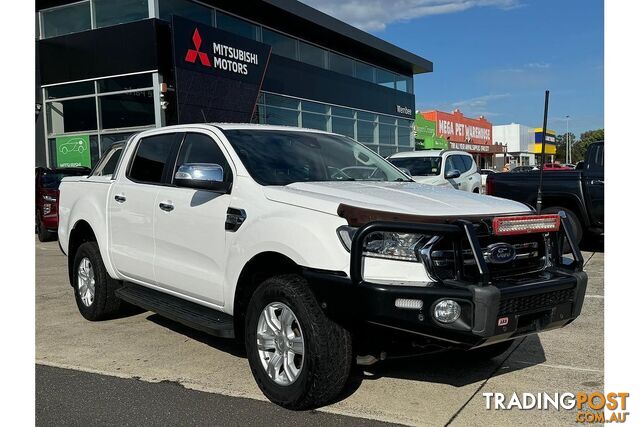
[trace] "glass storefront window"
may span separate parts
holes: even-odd
[[[93,130],[97,129],[97,121],[95,100],[94,96],[89,98],[85,98],[61,101],[57,101],[47,102],[47,129],[50,134],[57,134]]]
[[[376,68],[376,83],[393,89],[395,88],[395,78],[396,80],[395,74],[379,68]]]
[[[136,75],[126,76],[115,78],[99,80],[98,83],[98,89],[99,93],[114,92],[137,89],[135,88],[148,88],[153,86],[152,78],[152,74],[140,74]]]
[[[336,72],[347,75],[353,76],[353,60],[342,55],[337,54],[329,51],[329,69]]]
[[[293,59],[297,59],[296,50],[296,40],[283,34],[272,31],[266,28],[262,28],[262,42],[272,46],[272,53],[275,54]]]
[[[317,67],[326,68],[326,57],[327,51],[323,49],[307,43],[299,41],[299,57],[300,61],[304,62]]]
[[[141,20],[149,18],[148,0],[93,0],[95,13],[96,25],[97,28],[124,23]]]
[[[328,105],[314,102],[306,101],[302,101],[301,104],[301,109],[304,111],[314,112],[318,113],[327,114],[329,109]]]
[[[62,35],[91,29],[91,19],[90,4],[88,0],[84,2],[72,4],[67,6],[58,7],[47,10],[42,10],[41,15],[43,31],[43,37],[53,37]]]
[[[100,142],[101,154],[106,153],[113,144],[119,142],[123,142],[127,140],[134,132],[126,132],[124,133],[106,134],[102,134],[100,138]]]
[[[302,127],[306,128],[315,129],[326,131],[328,127],[328,116],[322,114],[318,114],[303,112],[302,115]]]
[[[358,110],[357,115],[358,120],[376,121],[376,115],[371,113],[360,111],[359,112]]]
[[[384,124],[380,123],[379,126],[379,139],[378,143],[388,145],[396,145],[396,139],[395,134],[396,128],[394,125]]]
[[[332,123],[332,132],[353,138],[355,138],[355,120],[346,118],[336,117],[332,117],[331,121]]]
[[[155,123],[155,115],[153,93],[154,92],[150,90],[122,94],[103,96],[99,97],[101,113],[101,123],[103,129],[125,128],[152,125]]]
[[[95,92],[95,87],[93,81],[89,82],[82,82],[78,83],[53,86],[46,88],[46,99],[55,99],[78,96],[94,94]]]
[[[409,93],[413,93],[413,78],[411,77],[399,75],[397,77],[396,85],[396,89],[405,92]]]
[[[390,124],[395,126],[396,122],[396,118],[388,116],[383,115],[379,115],[378,121],[380,122],[378,123]]]
[[[265,104],[269,106],[281,107],[285,108],[296,109],[297,111],[299,104],[298,99],[281,96],[270,94],[265,94]]]
[[[379,155],[386,158],[387,157],[397,152],[398,151],[396,147],[388,146],[379,146]]]
[[[375,130],[376,124],[372,122],[358,121],[357,124],[357,138],[358,142],[372,144],[376,143],[375,138]]]
[[[375,82],[374,67],[364,63],[355,60],[355,77],[364,80],[371,82]]]
[[[335,107],[335,106],[331,108],[331,112],[332,116],[338,116],[342,117],[353,118],[355,113],[355,111],[351,109],[340,107]]]
[[[411,138],[412,132],[411,128],[403,127],[398,127],[398,145],[401,146],[413,146]]]
[[[217,28],[254,40],[258,40],[258,27],[248,22],[219,11],[216,14],[216,24]]]
[[[298,115],[298,111],[269,107],[265,107],[265,122],[268,124],[278,125],[293,126],[299,126]]]
[[[159,13],[160,19],[171,21],[172,14],[173,15],[179,16],[209,25],[214,25],[214,10],[203,5],[187,0],[160,0],[159,5]]]

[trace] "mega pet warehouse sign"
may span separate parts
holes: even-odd
[[[56,165],[58,168],[73,167],[91,167],[90,139],[89,135],[78,135],[74,136],[57,137],[55,141],[56,143]]]

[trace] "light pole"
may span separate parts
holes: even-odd
[[[566,151],[565,155],[566,159],[565,158],[565,163],[568,164],[571,162],[571,157],[570,153],[571,147],[569,140],[569,121],[570,117],[571,116],[567,115],[565,116],[566,120],[566,130],[565,139]]]

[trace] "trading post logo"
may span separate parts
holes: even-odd
[[[491,393],[487,392],[482,394],[485,399],[485,410],[511,410],[515,409],[526,410],[578,410],[575,419],[576,423],[625,423],[630,412],[626,411],[628,392],[610,393],[593,392],[563,393],[514,393],[508,398],[502,393]]]

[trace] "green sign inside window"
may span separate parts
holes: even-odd
[[[60,168],[69,167],[91,167],[90,139],[89,135],[78,135],[74,136],[56,137],[56,166]]]

